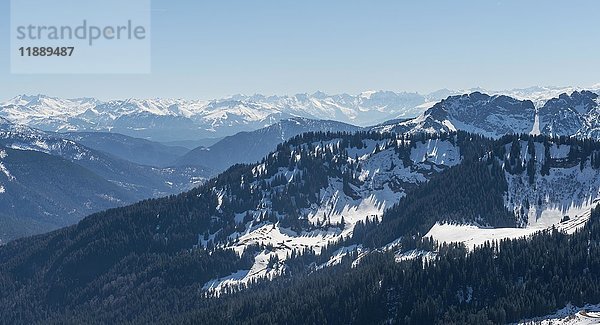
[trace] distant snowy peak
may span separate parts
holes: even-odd
[[[0,104],[0,116],[16,123],[27,125],[47,131],[104,131],[117,132],[131,136],[165,141],[229,136],[242,131],[253,131],[292,117],[301,117],[313,119],[332,120],[363,126],[376,124],[399,116],[412,117],[416,116],[423,110],[419,106],[425,103],[425,97],[415,93],[396,93],[389,91],[373,91],[354,96],[346,94],[330,95],[320,92],[290,96],[237,95],[222,99],[208,101],[173,99],[133,99],[102,101],[87,98],[73,99],[61,99],[42,95],[32,96],[22,95]]]
[[[579,90],[582,88],[574,87],[549,87],[535,86],[533,87],[501,91],[490,91],[487,93],[494,95],[504,95],[512,97],[517,99],[524,100],[529,100],[533,102],[537,106],[535,107],[540,107],[545,104],[545,102],[562,94],[570,94],[575,91]]]
[[[69,113],[76,113],[84,110],[101,102],[92,98],[63,99],[44,95],[39,95],[19,95],[2,104],[2,107],[25,108],[32,112],[46,113],[50,116],[52,113],[60,112],[64,114]]]

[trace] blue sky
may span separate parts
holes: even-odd
[[[0,0],[0,101],[22,93],[40,93],[65,97],[89,96],[103,98],[150,97],[215,98],[237,93],[291,94],[321,90],[330,93],[358,93],[364,90],[384,90],[428,92],[442,88],[459,89],[475,87],[503,89],[541,85],[565,85],[586,86],[600,82],[600,44],[598,40],[600,2],[592,0],[570,1],[479,1],[306,0],[300,1],[278,0],[232,1],[152,0],[152,74],[135,75],[10,75],[8,0]]]

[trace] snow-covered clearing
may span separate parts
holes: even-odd
[[[521,321],[517,324],[530,325],[585,325],[600,324],[600,304],[594,305],[586,305],[582,307],[576,307],[570,304],[554,313],[555,314],[535,318]]]

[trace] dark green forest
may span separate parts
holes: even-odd
[[[66,311],[36,315],[38,320],[61,323],[100,323],[111,322],[199,324],[237,323],[242,324],[308,324],[381,323],[388,322],[402,324],[498,324],[551,313],[569,304],[600,303],[600,208],[596,208],[585,226],[572,235],[566,235],[553,229],[539,233],[527,239],[504,240],[487,244],[469,253],[460,245],[440,246],[431,242],[421,242],[417,245],[423,249],[437,249],[441,253],[432,260],[419,259],[396,263],[391,252],[378,252],[368,255],[355,269],[350,266],[353,255],[340,265],[314,273],[277,279],[271,282],[258,284],[248,290],[218,298],[204,298],[197,286],[178,287],[173,283],[164,283],[158,278],[144,289],[136,288],[138,299],[107,301],[100,305],[88,303]],[[13,313],[2,312],[14,321],[28,319],[35,314],[36,305],[29,305],[31,309]],[[111,285],[120,287],[126,284],[124,280]],[[174,267],[168,270],[182,272],[182,268]]]

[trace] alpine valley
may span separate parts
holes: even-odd
[[[453,324],[514,323],[573,317],[592,322],[600,300],[600,141],[600,100],[597,89],[535,87],[504,92],[443,90],[427,95],[387,92],[367,92],[357,95],[236,96],[213,101],[60,99],[44,96],[18,96],[0,106],[0,194],[0,323],[29,323],[320,324],[328,323]],[[194,149],[173,145],[173,141],[201,141],[214,139]]]

